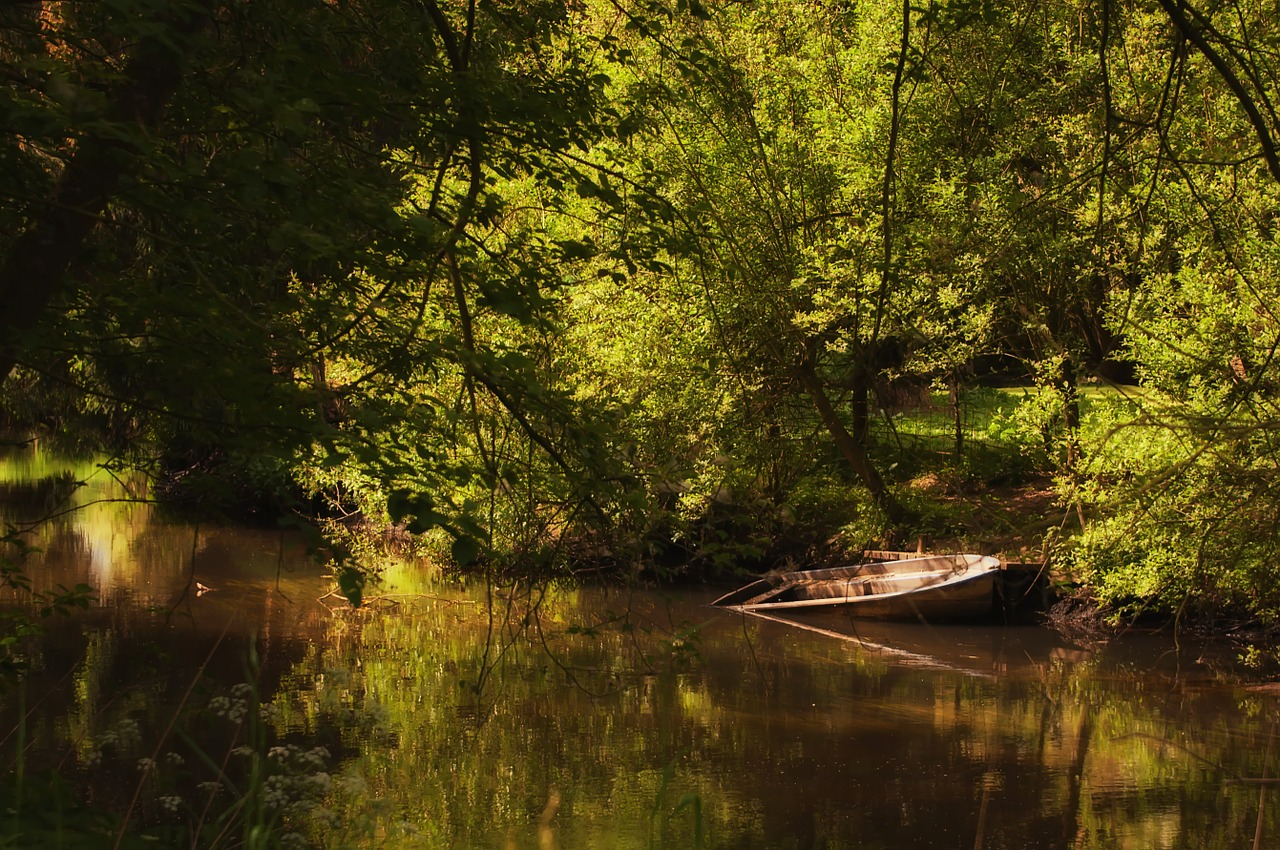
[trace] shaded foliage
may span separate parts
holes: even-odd
[[[1275,322],[1274,24],[1260,5],[979,2],[829,6],[628,3],[188,2],[13,3],[0,14],[3,91],[0,365],[7,376],[3,421],[125,451],[194,506],[324,516],[349,550],[368,527],[393,524],[460,566],[509,574],[567,570],[768,567],[837,541],[852,547],[942,531],[909,476],[962,476],[970,488],[1051,475],[1078,528],[1051,541],[1060,560],[1114,600],[1175,610],[1187,601],[1272,617],[1274,542],[1248,531],[1274,514]],[[984,362],[1015,360],[1037,390],[1005,423],[1026,456],[995,470],[968,463],[962,404]],[[953,424],[949,454],[894,465],[895,415],[947,392]],[[1142,390],[1109,406],[1085,404],[1087,385],[1118,376],[1136,379]],[[345,590],[358,597],[364,572],[347,566]],[[813,502],[846,486],[870,494]]]

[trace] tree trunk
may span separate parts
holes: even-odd
[[[0,302],[5,308],[0,315],[0,383],[6,378],[24,354],[24,337],[42,322],[51,303],[63,290],[72,264],[95,225],[99,222],[126,174],[130,173],[138,160],[138,144],[121,132],[80,139],[46,206],[16,239],[0,264]],[[166,38],[144,39],[125,68],[122,81],[111,95],[104,121],[119,127],[134,125],[140,137],[149,132],[181,81],[183,57],[176,46],[206,23],[209,4],[202,5],[200,11],[173,25]]]
[[[826,391],[825,387],[810,362],[804,362],[797,367],[796,374],[802,386],[809,396],[824,425],[843,457],[866,487],[877,505],[885,514],[892,528],[898,531],[909,522],[910,516],[889,490],[866,452],[866,433],[864,425],[861,442],[853,436],[841,421]]]
[[[853,374],[851,384],[850,415],[851,413],[850,434],[856,445],[864,447],[868,445],[870,410],[869,398],[870,394],[870,384],[869,371],[865,363],[867,354],[862,357],[863,362],[858,365]]]
[[[963,461],[964,454],[964,439],[963,416],[960,373],[958,369],[952,372],[950,383],[950,400],[953,424],[954,450],[957,464]]]
[[[1066,446],[1065,467],[1070,474],[1074,475],[1080,460],[1079,436],[1080,418],[1079,388],[1074,363],[1070,357],[1064,357],[1061,361],[1057,384],[1063,398],[1063,412]]]

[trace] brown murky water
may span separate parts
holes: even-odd
[[[420,567],[389,565],[378,599],[357,613],[323,597],[329,584],[300,548],[280,533],[167,523],[147,506],[120,501],[123,486],[93,468],[29,456],[10,456],[0,467],[8,524],[63,510],[68,495],[82,507],[45,522],[30,534],[41,550],[26,565],[38,589],[87,582],[100,590],[100,603],[70,618],[52,618],[34,650],[38,673],[25,684],[27,754],[107,805],[122,805],[138,788],[137,761],[157,752],[159,764],[139,792],[142,819],[192,816],[202,751],[216,762],[238,758],[220,727],[252,691],[261,699],[262,735],[302,788],[288,818],[298,833],[326,846],[480,848],[1239,848],[1280,844],[1275,786],[1246,781],[1276,774],[1276,696],[1220,677],[1217,651],[1138,634],[1103,646],[1074,645],[1043,629],[858,624],[830,615],[788,625],[706,608],[714,593],[469,587],[431,582]],[[0,751],[12,767],[16,737],[10,731]],[[13,701],[4,716],[6,730],[18,727]]]

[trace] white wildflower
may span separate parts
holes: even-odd
[[[117,740],[122,745],[136,744],[141,743],[141,732],[140,727],[137,721],[131,718],[126,717],[121,719],[116,725]]]
[[[337,783],[339,790],[354,796],[364,794],[368,788],[367,783],[363,776],[357,773],[349,773],[338,778]]]
[[[233,723],[238,724],[244,720],[248,713],[248,705],[242,700],[238,700],[232,703],[226,714],[227,719]]]

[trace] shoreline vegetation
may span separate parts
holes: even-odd
[[[286,523],[328,554],[341,593],[360,604],[387,536],[437,563],[501,579],[565,575],[720,581],[736,574],[841,559],[868,548],[972,549],[1046,560],[1061,584],[1086,588],[1106,620],[1249,628],[1269,639],[1280,624],[1280,248],[1278,239],[1280,32],[1264,7],[998,2],[803,4],[766,0],[712,9],[697,0],[490,3],[173,0],[89,4],[50,0],[6,4],[0,25],[0,430],[42,435],[146,476],[153,496],[191,515]]]
[[[1211,607],[1176,610],[1128,599],[1104,599],[1061,553],[1069,551],[1090,519],[1065,503],[1045,444],[1018,427],[1029,417],[1024,408],[1039,408],[1042,390],[994,380],[961,394],[921,391],[911,401],[912,407],[879,413],[874,435],[878,460],[904,477],[889,484],[917,517],[913,538],[893,534],[873,504],[857,498],[857,482],[825,482],[804,506],[770,502],[722,488],[701,501],[701,510],[675,512],[650,527],[649,538],[624,540],[601,533],[589,538],[557,538],[548,526],[545,538],[524,540],[529,561],[521,564],[519,553],[490,551],[468,563],[458,563],[446,534],[413,534],[405,523],[367,514],[354,502],[343,509],[308,496],[296,483],[276,474],[255,480],[249,470],[223,468],[215,457],[181,470],[169,462],[145,488],[164,511],[198,521],[301,529],[339,577],[344,565],[369,578],[359,592],[377,594],[377,563],[387,558],[428,556],[446,576],[617,583],[636,580],[665,586],[727,584],[768,571],[834,566],[877,557],[875,552],[893,548],[931,553],[972,552],[995,555],[1006,561],[1042,565],[1043,595],[1018,621],[1042,623],[1080,641],[1106,640],[1135,627],[1234,640],[1262,677],[1274,668],[1275,626],[1245,611]],[[1083,391],[1081,443],[1103,446],[1117,431],[1115,406],[1131,409],[1141,390],[1133,387],[1090,387]],[[58,439],[26,438],[5,441],[11,446],[58,446]],[[226,509],[210,514],[211,496]],[[688,483],[678,483],[672,491],[688,493]],[[957,453],[957,420],[963,430]],[[350,595],[339,579],[338,595]]]

